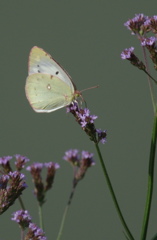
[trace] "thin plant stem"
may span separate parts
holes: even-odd
[[[19,196],[18,199],[20,203],[22,210],[25,210],[25,207],[23,202],[21,196]]]
[[[61,223],[58,235],[56,240],[60,240],[63,230],[66,218],[70,205],[73,198],[76,186],[78,182],[75,182],[73,186],[73,188],[70,194],[68,202],[66,206],[63,214]]]
[[[24,231],[25,230],[21,229],[21,240],[24,240]]]
[[[154,117],[154,121],[153,125],[152,134],[150,150],[149,162],[148,177],[148,181],[147,186],[148,184],[147,190],[147,194],[145,208],[143,220],[142,230],[141,235],[141,240],[145,240],[146,238],[148,226],[149,219],[151,206],[153,190],[154,177],[154,173],[155,155],[156,150],[157,132],[157,110],[156,113]]]
[[[145,47],[142,47],[143,52],[144,60],[146,66],[146,70],[143,71],[147,74],[148,78],[148,81],[150,92],[152,102],[154,113],[156,112],[156,107],[154,95],[153,91],[153,87],[151,79],[156,83],[157,83],[155,79],[151,77],[149,69],[149,65],[148,64],[146,51]]]
[[[65,221],[68,211],[70,205],[67,204],[64,211],[61,223],[58,235],[56,240],[60,240],[63,230]]]
[[[39,213],[39,219],[40,227],[43,231],[44,229],[43,217],[42,208],[42,207],[39,203],[38,207]]]
[[[130,240],[134,240],[134,238],[131,233],[125,221],[121,211],[117,200],[112,186],[107,170],[102,157],[98,144],[99,143],[95,143],[95,145],[100,161],[103,171],[105,178],[107,182],[107,184],[109,188],[111,195],[117,211],[120,219],[128,236]]]

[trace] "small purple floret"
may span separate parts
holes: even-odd
[[[148,46],[146,45],[151,46],[155,43],[156,39],[156,38],[152,36],[153,37],[147,38],[143,38],[141,41],[141,45],[144,46]]]
[[[121,58],[124,59],[130,59],[131,57],[132,52],[133,54],[134,48],[135,47],[131,47],[127,49],[127,47],[121,54]]]
[[[78,160],[78,150],[76,149],[71,149],[67,151],[66,151],[64,156],[63,159],[67,161],[71,160],[69,159],[74,159]]]
[[[54,167],[56,169],[60,168],[60,165],[57,163],[51,162],[47,162],[49,163],[44,163],[44,165],[46,168],[50,168]]]
[[[13,213],[13,217],[10,219],[17,222],[18,223],[22,224],[23,226],[23,224],[28,225],[29,225],[29,224],[31,221],[31,216],[29,214],[27,210],[21,210],[17,211]]]
[[[12,158],[12,156],[3,156],[5,157],[1,157],[0,160],[0,164],[6,165]]]

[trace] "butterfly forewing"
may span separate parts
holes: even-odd
[[[31,49],[29,57],[29,61],[28,74],[30,75],[36,73],[43,73],[53,75],[58,77],[59,78],[71,87],[71,85],[73,85],[71,78],[61,66],[47,53],[41,48],[35,46]]]
[[[68,105],[71,103],[74,97],[74,90],[73,86],[71,87],[68,85],[61,79],[55,76],[48,74],[36,73],[28,76],[26,82],[25,91],[26,89],[26,95],[33,109],[38,112],[51,112]]]

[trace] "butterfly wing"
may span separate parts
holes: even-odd
[[[29,57],[28,72],[29,75],[36,73],[42,73],[49,74],[55,76],[56,76],[59,78],[71,87],[71,85],[75,85],[72,82],[71,78],[68,74],[53,58],[41,48],[35,46],[31,49]]]
[[[74,89],[73,85],[71,86],[70,86],[59,78],[50,74],[36,73],[29,75],[26,80],[26,84],[25,89],[27,98],[31,105],[33,109],[37,112],[51,112],[68,105],[73,101],[74,97]]]

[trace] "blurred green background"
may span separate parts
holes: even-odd
[[[68,215],[62,239],[88,240],[105,239],[110,240],[125,239],[122,226],[118,217],[105,181],[98,157],[93,144],[75,121],[71,114],[66,114],[66,108],[49,114],[43,114],[35,113],[31,108],[26,98],[24,88],[27,75],[28,56],[31,48],[36,45],[42,48],[50,54],[68,71],[79,90],[100,84],[100,88],[87,91],[83,95],[92,114],[100,116],[95,123],[97,128],[107,129],[109,139],[105,145],[99,144],[122,211],[130,229],[136,239],[139,239],[143,215],[147,185],[147,172],[151,132],[153,119],[153,113],[147,79],[143,72],[133,67],[126,61],[121,61],[120,54],[123,49],[134,45],[137,55],[142,56],[139,43],[122,24],[137,13],[143,13],[150,16],[157,14],[156,0],[148,1],[118,1],[114,0],[108,1],[62,1],[36,1],[0,1],[0,61],[1,65],[0,80],[0,156],[11,155],[18,153],[25,155],[33,162],[46,162],[51,161],[58,162],[61,167],[57,172],[53,189],[47,194],[47,201],[44,207],[45,233],[48,239],[56,239],[65,205],[71,189],[73,173],[70,165],[62,160],[65,151],[71,148],[76,148],[82,150],[87,150],[95,154],[96,165],[88,170],[86,177],[79,183]],[[10,220],[12,212],[20,209],[18,201],[0,217],[0,240],[15,240],[20,239],[20,232],[16,223]],[[22,196],[26,206],[32,217],[34,222],[38,224],[38,210],[29,173],[27,173],[27,182],[29,186]],[[155,184],[154,199],[152,207],[148,236],[149,240],[157,231],[157,184]]]

